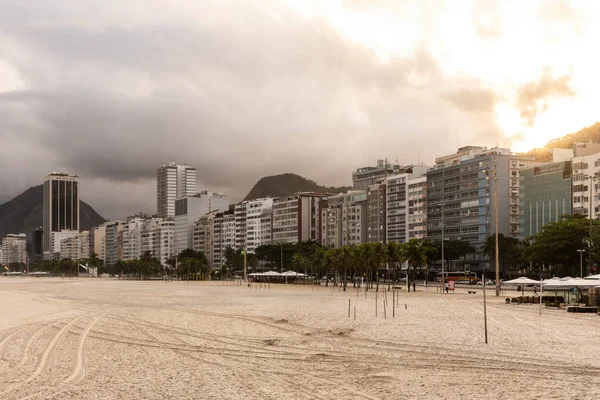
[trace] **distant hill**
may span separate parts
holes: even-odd
[[[559,138],[553,139],[546,144],[543,148],[535,148],[522,155],[535,156],[537,161],[550,161],[552,158],[552,148],[563,148],[568,149],[572,148],[574,143],[586,143],[590,142],[595,143],[600,143],[600,121],[590,126],[582,129],[574,133],[569,134]]]
[[[244,199],[244,201],[265,197],[278,197],[287,196],[299,192],[310,192],[331,193],[335,194],[345,192],[353,187],[331,187],[321,186],[313,181],[292,173],[283,174],[265,177],[261,178],[254,186]]]
[[[43,184],[29,188],[24,192],[0,206],[0,238],[10,233],[29,233],[35,228],[43,225],[42,217],[43,207]],[[84,202],[80,200],[80,226],[81,230],[87,230],[99,225],[105,221],[93,208]]]

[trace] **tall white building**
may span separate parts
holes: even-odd
[[[1,249],[0,264],[4,265],[8,265],[11,263],[18,263],[27,264],[27,253],[26,251],[27,239],[25,234],[7,234],[2,240]],[[3,267],[1,272],[4,272]]]
[[[177,253],[193,246],[193,230],[195,222],[202,216],[213,211],[227,211],[229,208],[229,200],[227,196],[221,193],[203,191],[192,196],[185,197],[176,201],[175,224],[176,246]]]
[[[56,232],[51,232],[50,241],[51,248],[49,252],[45,252],[44,257],[47,259],[58,259],[67,258],[62,256],[61,251],[61,244],[63,240],[77,236],[80,232],[73,230],[63,230]]]
[[[427,237],[427,180],[426,176],[409,179],[408,186],[408,239],[416,238],[419,239],[423,239]]]
[[[213,223],[213,268],[220,268],[226,261],[225,252],[228,247],[235,249],[236,237],[236,219],[234,214],[226,213],[215,216]]]
[[[106,227],[106,223],[104,223],[99,226],[94,228],[91,232],[91,238],[90,253],[95,253],[98,259],[105,260],[105,245]]]
[[[123,259],[123,230],[126,223],[122,221],[111,221],[106,223],[105,242],[105,257],[104,262],[105,266],[111,266]]]
[[[215,217],[221,213],[220,211],[214,211],[200,217],[194,225],[193,232],[193,245],[192,249],[196,251],[202,251],[206,257],[210,267],[213,268],[215,259],[214,254],[214,223]]]
[[[79,231],[80,227],[80,207],[78,185],[78,176],[69,174],[52,172],[53,173],[45,177],[43,195],[43,248],[44,252],[59,252],[60,242],[56,244],[55,249],[51,248],[52,233],[63,231]]]
[[[573,186],[572,193],[573,191],[572,210],[573,214],[581,214],[589,218],[590,214],[593,218],[597,219],[600,212],[600,198],[599,194],[600,182],[600,153],[592,154],[573,158],[572,166],[573,170]],[[551,215],[553,212],[549,206],[545,214]],[[562,211],[558,212],[562,214],[566,212]],[[543,211],[539,211],[540,216]]]
[[[126,222],[123,228],[123,261],[139,259],[142,253],[142,232],[147,219],[143,217],[133,217]]]
[[[236,231],[236,248],[241,248],[246,247],[247,252],[250,254],[254,253],[255,248],[263,244],[267,244],[271,242],[271,235],[270,228],[268,233],[264,232],[265,236],[263,238],[263,229],[266,227],[262,225],[261,219],[265,213],[270,213],[272,210],[273,202],[273,198],[262,198],[242,202],[235,205]]]
[[[173,162],[169,163],[158,168],[157,173],[157,216],[161,218],[170,218],[175,216],[175,201],[183,197],[196,195],[196,169],[188,165],[179,165]]]
[[[90,255],[90,231],[84,231],[75,235],[61,240],[60,245],[60,259],[69,259],[75,261],[79,261],[89,259]]]
[[[423,195],[423,188],[427,181],[425,175],[429,167],[424,165],[412,166],[411,172],[403,173],[386,177],[386,242],[406,243],[411,237],[410,231],[411,227],[410,223],[411,217],[410,197],[412,196],[413,205],[412,210],[413,214],[412,218],[413,222],[413,237],[424,237],[426,234],[426,225],[422,226],[423,218],[426,220],[426,209],[423,209],[423,205],[415,207],[414,200]],[[415,221],[419,221],[418,231],[420,236],[415,235]],[[412,184],[414,185],[411,190],[409,190]]]

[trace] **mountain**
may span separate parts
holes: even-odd
[[[331,193],[335,194],[345,192],[353,187],[331,187],[321,186],[313,181],[292,173],[283,174],[265,177],[261,178],[254,186],[244,199],[244,201],[265,197],[278,197],[287,196],[299,192],[308,192]]]
[[[535,156],[537,161],[550,161],[552,158],[552,148],[563,148],[568,149],[572,148],[574,143],[586,143],[590,142],[595,143],[600,143],[600,122],[597,123],[573,133],[566,135],[562,137],[550,140],[543,148],[535,148],[522,155]]]
[[[36,227],[42,226],[43,194],[43,185],[37,185],[26,190],[26,191],[0,206],[0,238],[10,233],[29,233]],[[80,230],[87,230],[92,228],[101,224],[104,220],[93,208],[84,202],[80,200]]]

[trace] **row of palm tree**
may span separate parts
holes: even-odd
[[[361,277],[366,280],[367,288],[372,287],[374,282],[378,291],[379,287],[379,279],[383,268],[386,278],[399,279],[401,274],[401,265],[407,262],[409,268],[407,272],[414,277],[416,271],[427,265],[427,248],[421,239],[412,239],[403,244],[392,242],[387,244],[379,243],[364,243],[359,245],[328,249],[320,247],[311,255],[297,253],[293,256],[292,263],[294,269],[299,272],[310,273],[317,276],[323,274],[327,277],[333,276],[333,284],[337,286],[341,274],[344,292],[346,290],[349,274],[356,285],[356,278]],[[329,284],[328,278],[325,285]]]

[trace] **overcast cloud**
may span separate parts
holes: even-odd
[[[0,0],[0,203],[39,183],[53,170],[80,174],[83,198],[106,218],[121,218],[136,211],[155,212],[155,169],[168,161],[192,164],[198,170],[198,188],[223,191],[238,202],[260,177],[292,171],[325,185],[349,185],[352,170],[386,157],[406,165],[420,161],[431,164],[437,154],[450,152],[463,145],[509,145],[508,137],[524,138],[542,116],[550,113],[554,99],[578,98],[577,71],[544,56],[534,65],[529,65],[518,79],[486,67],[483,51],[492,51],[502,40],[507,21],[491,1],[472,1],[457,15],[450,3],[440,2],[439,10],[415,6],[421,2],[359,1],[184,1],[134,0],[115,2],[66,0],[46,1]],[[566,15],[567,2],[549,7],[541,3],[528,16],[543,25],[555,14],[565,18],[559,24],[571,32],[571,24],[582,23],[576,12]],[[574,125],[580,127],[595,122],[585,115]],[[516,114],[517,126],[507,129],[512,113]],[[438,22],[441,15],[451,17],[450,26]],[[588,35],[583,24],[572,35]],[[447,38],[446,29],[458,34]]]

